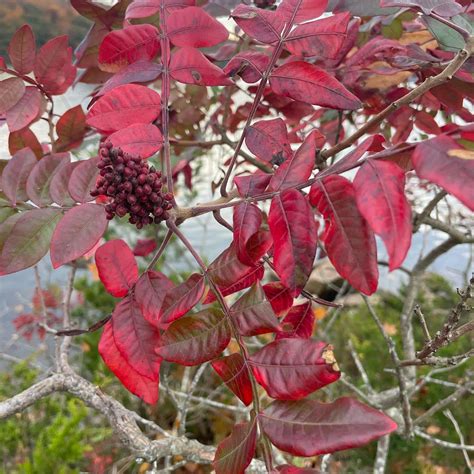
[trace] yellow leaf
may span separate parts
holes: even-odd
[[[468,160],[474,160],[474,151],[467,150],[463,149],[452,149],[454,150],[449,150],[448,153],[449,156]]]

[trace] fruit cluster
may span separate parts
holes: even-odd
[[[129,222],[139,229],[148,224],[161,222],[169,218],[169,211],[172,207],[173,196],[170,192],[162,193],[162,185],[161,172],[157,171],[139,156],[125,153],[119,148],[114,148],[109,141],[101,145],[99,152],[100,159],[98,166],[100,173],[96,183],[96,188],[91,191],[91,196],[96,197],[102,194],[112,199],[105,207],[108,220],[113,219],[115,215],[122,217],[129,214]]]

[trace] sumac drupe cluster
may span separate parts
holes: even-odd
[[[170,192],[162,193],[163,184],[161,171],[157,171],[138,155],[132,155],[125,153],[119,148],[114,148],[109,141],[101,145],[99,152],[100,160],[98,164],[100,172],[95,189],[91,190],[91,195],[95,197],[101,195],[108,196],[112,201],[106,205],[107,219],[111,220],[116,216],[123,217],[129,213],[129,222],[139,229],[153,222],[157,224],[169,218],[169,211],[172,207],[173,196]]]

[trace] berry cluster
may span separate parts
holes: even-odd
[[[161,172],[157,171],[139,156],[125,153],[119,148],[113,148],[112,143],[108,142],[101,145],[99,152],[100,160],[98,164],[100,175],[97,180],[96,187],[90,192],[93,197],[104,195],[110,197],[111,201],[106,205],[107,219],[112,220],[115,215],[122,217],[129,213],[129,222],[139,229],[146,225],[153,223],[158,223],[169,218],[169,211],[172,207],[173,194],[161,192],[162,187]]]

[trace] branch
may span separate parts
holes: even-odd
[[[39,382],[17,395],[0,403],[0,420],[25,409],[41,399],[56,392],[66,392],[82,400],[85,404],[106,416],[114,432],[119,438],[122,444],[128,448],[136,457],[150,462],[161,459],[167,456],[179,456],[191,461],[202,464],[210,464],[214,458],[215,448],[184,437],[167,437],[152,441],[147,438],[137,426],[137,416],[117,401],[104,393],[97,387],[78,375],[72,373],[57,373]],[[254,459],[246,472],[258,474],[266,472],[264,463]]]
[[[450,63],[437,75],[426,78],[424,82],[408,93],[404,96],[392,103],[382,111],[366,122],[364,126],[359,129],[349,137],[331,148],[327,150],[321,152],[322,159],[326,159],[335,155],[341,151],[349,147],[365,134],[371,132],[387,117],[402,106],[407,105],[414,101],[433,88],[438,86],[451,79],[461,68],[464,64],[474,53],[474,36],[470,36],[466,42],[465,48],[459,51]]]

